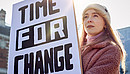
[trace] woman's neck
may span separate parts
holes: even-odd
[[[91,43],[92,42],[99,37],[105,32],[103,31],[98,34],[94,36],[87,35],[86,37],[87,39],[87,43]]]

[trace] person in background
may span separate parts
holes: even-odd
[[[82,34],[80,38],[81,58],[82,57],[83,74],[120,74],[120,61],[124,72],[124,74],[125,74],[125,62],[126,52],[119,37],[114,31],[111,27],[110,22],[110,16],[108,10],[103,6],[99,4],[92,4],[88,6],[84,9],[82,16],[82,24],[83,22]]]

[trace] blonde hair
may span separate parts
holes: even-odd
[[[108,20],[107,22],[103,16],[105,16],[101,14],[99,10],[94,9],[99,15],[103,17],[103,18],[106,23],[105,26],[106,24],[106,33],[109,33],[109,37],[113,40],[112,41],[116,43],[116,45],[118,45],[120,49],[121,53],[121,63],[124,74],[125,74],[126,69],[125,66],[126,52],[123,45],[119,35],[117,31],[114,31],[108,22]],[[87,34],[84,29],[84,26],[82,26],[82,33],[80,39],[80,45],[81,47],[84,46],[87,40],[86,38]],[[83,12],[82,19],[82,23],[83,25],[84,18],[83,20],[84,14],[84,13],[87,11]]]

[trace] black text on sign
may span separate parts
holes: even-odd
[[[16,51],[21,50],[26,48],[35,46],[43,44],[54,41],[60,40],[66,38],[68,38],[67,25],[67,17],[65,16],[63,17],[62,17],[51,20],[37,24],[35,24],[35,25],[24,28],[17,30],[16,45]]]

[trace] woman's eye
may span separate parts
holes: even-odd
[[[94,17],[98,17],[98,15],[94,15]]]
[[[88,16],[84,16],[84,18],[88,18]]]

